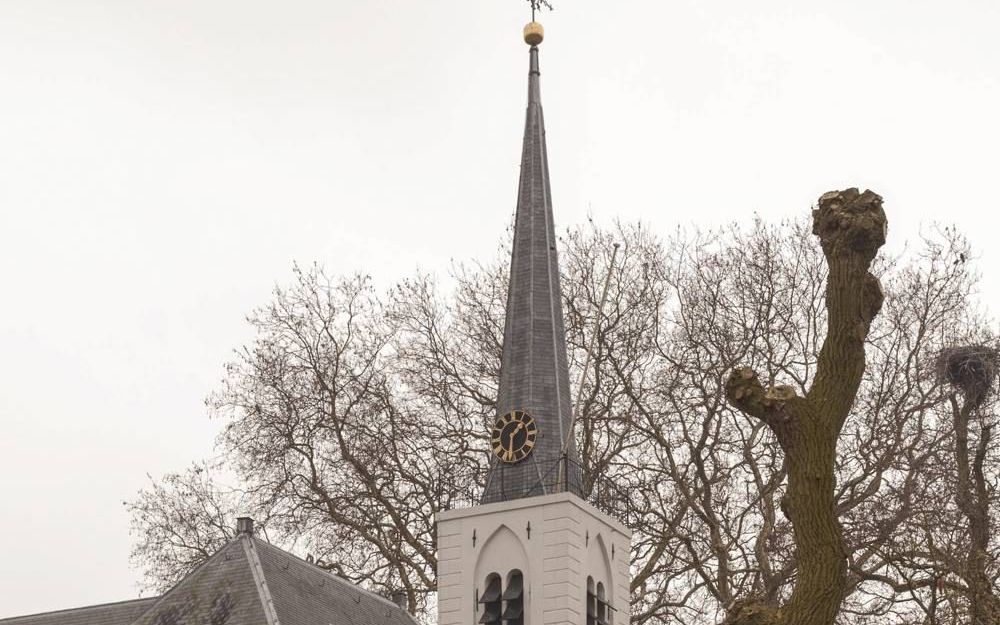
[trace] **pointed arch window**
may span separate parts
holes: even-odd
[[[508,573],[505,585],[499,573],[490,573],[485,580],[484,589],[477,599],[478,603],[481,607],[482,614],[477,622],[483,625],[525,625],[525,590],[523,573],[519,570],[515,569]]]
[[[611,614],[614,609],[607,600],[605,588],[602,582],[595,583],[593,577],[588,576],[587,581],[586,608],[586,625],[611,625]]]

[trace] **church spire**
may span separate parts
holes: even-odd
[[[544,35],[541,25],[533,21],[524,28],[524,40],[530,45],[528,98],[511,262],[496,420],[491,435],[492,457],[483,502],[502,501],[566,491],[582,496],[581,476],[576,449],[570,430],[572,413],[567,356],[544,124],[540,95],[539,45]]]

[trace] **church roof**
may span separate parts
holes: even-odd
[[[147,611],[158,598],[148,598],[56,611],[45,613],[4,619],[0,619],[0,624],[5,625],[130,625],[137,618]]]
[[[389,600],[362,589],[318,567],[243,532],[160,597],[0,620],[0,625],[183,625],[193,623],[209,625],[414,625],[415,621],[407,612]]]
[[[544,121],[540,94],[539,43],[541,39],[539,26],[534,40],[526,29],[526,41],[530,42],[528,98],[510,272],[497,410],[498,418],[513,410],[524,410],[534,419],[538,432],[533,452],[518,463],[507,463],[493,457],[483,499],[484,503],[508,500],[568,490],[580,495],[582,490],[575,445],[571,435],[572,410],[565,334]],[[559,463],[564,448],[569,461],[560,471]]]
[[[314,565],[306,562],[271,545],[255,540],[264,576],[267,581],[281,625],[311,625],[315,623],[354,625],[414,625],[415,621],[407,612],[391,601],[361,588]]]

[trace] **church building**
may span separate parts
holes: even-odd
[[[533,21],[525,27],[524,38],[529,47],[528,101],[523,143],[496,416],[490,436],[491,458],[487,481],[477,505],[442,512],[438,518],[438,625],[627,625],[629,618],[629,581],[630,531],[590,494],[573,439],[574,422],[540,87],[539,47],[544,36],[541,25]],[[413,625],[417,622],[397,603],[369,592],[257,538],[251,519],[241,518],[237,536],[162,596],[0,620],[0,625]]]

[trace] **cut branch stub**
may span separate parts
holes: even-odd
[[[751,598],[747,600],[739,602],[730,609],[727,617],[722,625],[775,625],[781,622],[780,612],[778,608],[755,598]]]
[[[887,220],[882,205],[882,197],[869,190],[859,194],[857,187],[840,191],[832,191],[820,196],[818,208],[813,211],[813,233],[819,237],[825,254],[829,257],[849,253],[858,253],[870,260],[874,257],[880,247],[885,243],[887,231]]]
[[[731,372],[726,384],[726,395],[732,403],[742,410],[756,416],[762,407],[762,403],[764,392],[757,375],[751,367],[738,367]]]
[[[751,367],[738,367],[731,372],[726,384],[726,395],[730,402],[740,410],[767,423],[772,429],[787,421],[790,415],[784,410],[787,403],[796,399],[797,395],[792,387],[783,385],[763,387],[756,372]]]
[[[862,316],[869,325],[881,309],[885,295],[879,280],[869,272],[864,278],[864,289],[862,293]],[[866,325],[863,336],[861,338],[863,341],[867,336],[868,327]]]

